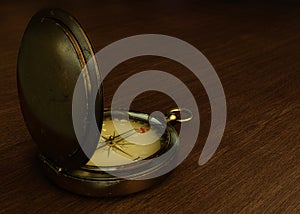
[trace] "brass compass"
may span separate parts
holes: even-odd
[[[57,9],[48,9],[37,12],[31,19],[24,34],[19,52],[17,71],[19,96],[23,115],[28,129],[33,139],[37,143],[39,150],[39,161],[42,168],[48,178],[58,185],[72,192],[89,196],[113,196],[130,194],[147,188],[161,181],[167,175],[151,176],[171,164],[176,156],[179,140],[177,133],[171,124],[178,122],[185,122],[192,119],[192,113],[186,109],[173,109],[163,117],[155,117],[143,112],[103,109],[103,91],[101,86],[99,90],[95,105],[95,114],[101,134],[95,143],[87,140],[83,143],[87,145],[92,144],[87,154],[79,143],[74,130],[72,118],[72,97],[77,80],[88,61],[95,55],[91,44],[79,23],[67,12]],[[89,84],[91,72],[101,77],[96,60],[88,69],[84,81]],[[84,91],[88,96],[91,92],[87,86]],[[186,114],[186,118],[180,118],[182,111]],[[88,126],[89,121],[83,121],[84,125]],[[87,119],[92,115],[86,115]]]

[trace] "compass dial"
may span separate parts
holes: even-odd
[[[148,114],[145,118],[145,114],[137,114],[125,112],[129,114],[129,118],[124,116],[124,112],[117,114],[112,118],[110,112],[105,112],[102,127],[101,136],[96,150],[89,162],[86,164],[89,166],[116,166],[133,163],[144,159],[152,157],[159,153],[169,142],[169,135],[167,131],[164,131],[163,127],[159,120],[152,118],[151,127],[148,121],[149,117]],[[116,128],[117,127],[121,127],[122,132],[120,134]]]

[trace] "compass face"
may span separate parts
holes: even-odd
[[[165,131],[160,121],[151,117],[151,127],[148,120],[148,115],[142,113],[122,112],[114,112],[114,116],[112,119],[110,112],[104,112],[104,118],[102,126],[101,136],[96,150],[89,162],[85,165],[90,166],[118,166],[133,163],[145,159],[149,159],[159,154],[169,143],[170,138],[167,130]],[[123,114],[129,114],[129,121],[127,117]]]

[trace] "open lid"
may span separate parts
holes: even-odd
[[[98,142],[97,139],[84,141],[84,146],[89,149],[83,150],[77,139],[74,129],[72,117],[72,100],[75,86],[84,67],[86,71],[81,79],[83,87],[82,100],[86,100],[92,93],[90,86],[92,78],[96,77],[100,80],[100,76],[92,46],[82,28],[76,20],[69,14],[64,11],[57,9],[47,9],[38,12],[31,19],[23,36],[22,43],[19,51],[17,71],[19,96],[23,115],[28,129],[33,139],[38,145],[41,152],[44,156],[52,161],[59,167],[70,169],[78,168],[86,163],[94,152]],[[84,115],[81,116],[84,133],[89,131],[90,118],[95,116],[99,130],[101,130],[103,109],[103,95],[102,84],[100,88],[97,92],[97,96],[93,111],[86,109],[91,108],[88,102],[80,107]],[[85,67],[88,61],[89,66]]]

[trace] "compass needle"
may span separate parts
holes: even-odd
[[[111,147],[109,145],[108,149],[107,158],[109,158],[110,154]]]
[[[95,149],[97,150],[102,148],[108,145],[105,144],[100,146],[99,146]]]
[[[120,146],[116,145],[112,148],[114,148],[123,153],[131,157],[134,157],[120,148],[118,147]]]
[[[100,136],[106,140],[110,139],[104,136]]]

